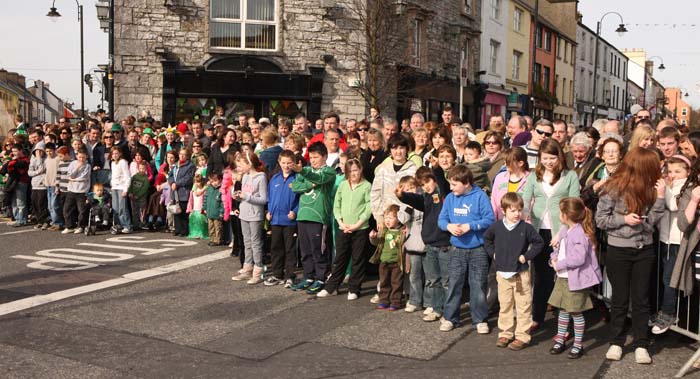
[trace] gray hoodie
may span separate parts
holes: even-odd
[[[648,216],[641,224],[633,226],[626,224],[624,220],[624,216],[629,213],[625,204],[624,198],[617,196],[611,196],[611,194],[606,194],[600,197],[595,216],[596,226],[600,229],[607,231],[609,245],[619,247],[631,247],[640,249],[644,246],[653,244],[653,239],[654,225],[658,223],[663,216],[665,208],[665,198],[657,198],[652,207],[644,214],[640,214],[640,216]]]
[[[28,170],[28,174],[31,178],[31,184],[33,190],[46,190],[45,180],[44,180],[46,171],[45,162],[45,145],[43,141],[39,141],[41,142],[36,143],[32,150],[32,154]],[[38,150],[44,152],[41,157],[37,157],[35,153]]]
[[[267,203],[267,183],[266,174],[259,172],[252,175],[248,174],[243,175],[241,189],[242,199],[239,208],[240,213],[239,216],[240,220],[252,222],[253,221],[260,221],[264,220],[265,216],[264,208]]]

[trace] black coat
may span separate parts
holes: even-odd
[[[228,165],[229,157],[233,157],[238,152],[240,152],[240,146],[236,143],[232,144],[226,152],[222,153],[218,143],[212,144],[211,149],[211,153],[208,160],[207,173],[215,172],[221,174]]]

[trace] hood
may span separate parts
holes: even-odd
[[[35,144],[32,150],[32,155],[35,151],[39,150],[43,152],[45,152],[45,143],[42,141],[40,141]]]

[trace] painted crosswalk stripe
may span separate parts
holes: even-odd
[[[77,287],[42,295],[36,295],[31,297],[10,302],[0,305],[0,316],[6,315],[28,309],[73,297],[109,288],[122,285],[179,271],[199,265],[224,259],[230,256],[230,250],[222,251],[174,263],[158,267],[135,272],[123,275],[119,277],[101,282]]]

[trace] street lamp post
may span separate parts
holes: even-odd
[[[80,25],[80,77],[81,99],[81,119],[85,119],[85,107],[84,86],[83,82],[84,78],[84,57],[83,18],[83,6],[76,0],[76,3],[78,7],[78,18]],[[51,20],[55,22],[60,15],[55,6],[55,0],[53,0],[52,7],[47,15]]]
[[[106,68],[107,74],[107,101],[109,105],[108,115],[111,120],[114,120],[114,0],[101,0],[96,3],[97,16],[100,23],[100,28],[104,31],[108,33],[108,50],[109,60]]]
[[[678,87],[676,93],[676,97],[674,105],[674,116],[677,122],[678,120],[679,122],[678,112],[677,114],[678,108],[678,102],[680,97],[680,93],[684,91],[685,91],[684,97],[689,97],[687,90],[682,87]]]
[[[593,88],[593,96],[592,121],[595,121],[597,114],[597,88],[598,54],[598,48],[600,37],[601,30],[603,19],[607,16],[611,14],[615,14],[619,17],[621,22],[616,30],[616,31],[621,38],[628,30],[625,28],[623,17],[617,12],[606,12],[597,23],[595,46],[594,52],[595,56],[594,61]]]

